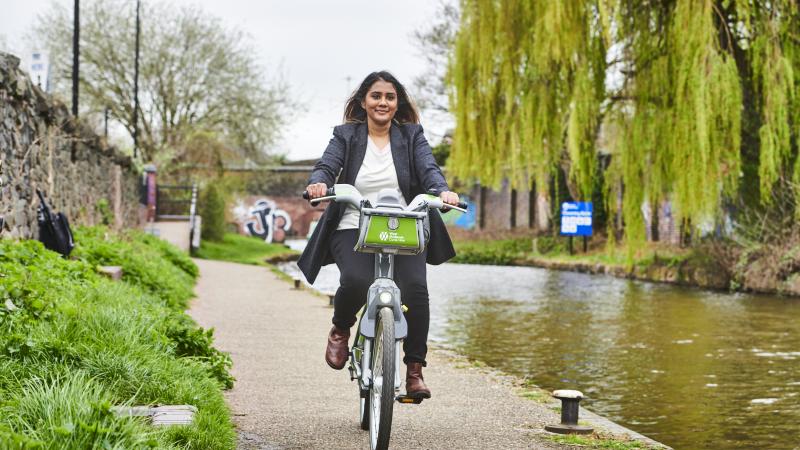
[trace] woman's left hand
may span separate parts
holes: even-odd
[[[452,205],[457,205],[459,202],[459,198],[457,194],[453,192],[447,191],[445,191],[440,193],[440,198],[444,203]]]

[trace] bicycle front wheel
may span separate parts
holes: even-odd
[[[390,435],[395,391],[395,333],[393,312],[391,308],[380,308],[377,322],[372,354],[372,385],[370,389],[368,405],[370,413],[369,423],[370,433],[370,446],[372,450],[383,450],[388,448]]]
[[[369,392],[365,393],[361,391],[361,381],[360,378],[358,382],[359,390],[359,416],[360,428],[365,431],[369,430],[370,407],[369,406]],[[366,343],[366,338],[359,332],[356,337],[352,353],[354,365],[361,365],[363,353]],[[360,374],[361,370],[356,373]]]

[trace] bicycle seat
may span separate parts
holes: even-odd
[[[378,194],[375,208],[385,207],[390,208],[402,209],[403,207],[401,195],[397,190],[393,189],[382,189]]]

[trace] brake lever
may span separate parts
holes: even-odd
[[[443,207],[441,208],[442,212],[447,212],[452,209],[458,211],[462,213],[467,213],[468,211],[467,210],[468,206],[466,202],[460,202],[456,205],[449,204],[443,202]]]
[[[443,212],[446,212],[452,209],[458,211],[462,213],[466,213],[468,212],[467,209],[452,205],[447,204],[447,208],[443,208]]]
[[[321,197],[317,198],[311,199],[308,191],[304,191],[302,194],[302,198],[309,201],[312,206],[317,206],[320,202],[335,199],[336,196],[334,187],[331,187],[326,190],[326,196]]]
[[[312,206],[316,206],[320,203],[324,201],[329,201],[333,200],[337,197],[335,196],[327,196],[323,197],[316,198],[309,200],[309,202]]]

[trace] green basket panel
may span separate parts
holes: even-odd
[[[419,239],[417,225],[418,219],[412,218],[393,218],[399,222],[397,228],[393,230],[389,228],[389,223],[390,217],[374,215],[376,216],[370,216],[366,237],[365,244],[373,246],[387,246],[403,248],[419,248]]]

